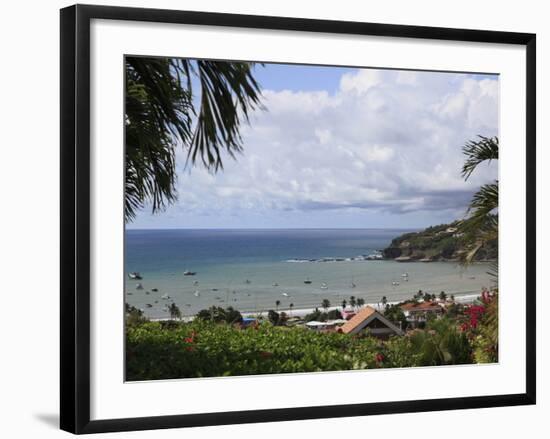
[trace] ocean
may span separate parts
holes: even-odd
[[[292,303],[294,310],[320,307],[323,299],[328,299],[333,306],[340,306],[344,299],[349,302],[350,296],[361,297],[368,303],[378,303],[384,295],[389,302],[410,299],[418,290],[438,294],[442,291],[459,297],[480,292],[482,287],[491,285],[487,264],[477,263],[465,269],[455,262],[408,263],[380,260],[366,260],[365,256],[371,255],[384,248],[396,237],[410,230],[396,229],[254,229],[247,230],[172,229],[168,230],[125,230],[125,301],[143,310],[149,318],[163,318],[169,316],[165,306],[173,302],[179,306],[184,316],[192,315],[201,309],[214,305],[224,307],[231,306],[243,312],[264,312],[272,308],[288,312]],[[137,280],[127,277],[130,272],[139,272],[143,279]],[[186,270],[197,273],[191,276],[183,275]]]

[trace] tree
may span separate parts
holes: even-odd
[[[334,309],[327,312],[327,319],[333,320],[338,319],[342,319],[342,315],[340,311],[336,309]]]
[[[498,240],[498,180],[494,180],[492,183],[484,184],[473,196],[468,208],[467,217],[458,224],[461,232],[467,245],[461,259],[464,264],[469,264],[473,261],[480,250],[489,243]],[[467,181],[480,164],[498,159],[499,141],[498,137],[490,137],[478,136],[479,140],[467,141],[463,148],[463,152],[466,157],[462,170],[462,176]],[[493,270],[496,277],[497,264],[494,264]]]
[[[364,306],[365,302],[366,301],[362,298],[357,298],[357,306],[360,307]]]
[[[270,310],[268,312],[268,318],[270,322],[274,325],[277,325],[279,322],[279,315],[276,311]]]
[[[276,311],[278,311],[278,307],[280,306],[281,302],[280,300],[276,300],[275,304],[276,306]]]
[[[237,309],[236,311],[232,306],[226,308],[225,313],[225,321],[230,324],[232,324],[242,322],[243,319],[241,314]]]
[[[355,296],[351,296],[350,299],[349,303],[352,308],[355,308],[356,304],[357,304]]]
[[[126,74],[125,123],[126,150],[125,201],[125,221],[130,221],[134,218],[137,210],[150,203],[153,213],[161,210],[177,198],[175,150],[178,144],[187,150],[187,163],[192,165],[199,161],[210,170],[215,171],[223,168],[222,155],[223,151],[232,157],[242,150],[240,131],[241,121],[248,121],[249,112],[260,106],[261,90],[252,73],[253,63],[179,59],[175,58],[152,58],[127,56],[125,60]]]
[[[447,297],[446,293],[443,291],[441,291],[439,295],[439,299],[442,301],[445,301]]]
[[[290,312],[289,310],[290,318],[292,315],[292,310],[294,306],[293,302],[292,304],[291,302],[289,305]]]
[[[385,307],[387,303],[387,297],[385,296],[383,296],[381,300],[382,301],[382,305]]]
[[[174,303],[172,303],[169,308],[169,311],[171,319],[181,319],[182,313],[181,315],[181,311],[178,306]]]
[[[341,304],[342,306],[342,310],[344,310],[346,308],[347,304],[347,303],[346,299],[343,299]]]
[[[322,302],[321,306],[325,311],[326,312],[331,305],[330,301],[327,299],[323,299]]]

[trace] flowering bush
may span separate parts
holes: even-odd
[[[396,337],[384,342],[369,336],[352,337],[338,333],[319,333],[302,328],[275,327],[268,323],[256,325],[246,329],[238,329],[231,325],[197,320],[191,323],[176,322],[177,324],[165,325],[160,322],[149,322],[127,328],[127,379],[131,381],[177,378],[323,371],[361,369],[383,367],[403,367],[420,366],[419,357],[414,353],[412,343],[405,337]]]

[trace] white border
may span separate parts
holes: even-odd
[[[96,20],[91,24],[91,212],[91,419],[102,419],[224,411],[293,407],[519,393],[525,392],[525,199],[525,48],[514,46],[275,31],[268,31]],[[484,365],[260,376],[227,378],[194,379],[140,383],[123,382],[123,172],[123,54],[135,54],[322,64],[348,65],[500,73],[500,228],[500,364]]]

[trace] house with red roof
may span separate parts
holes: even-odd
[[[424,301],[422,302],[409,302],[402,305],[400,307],[409,323],[414,327],[418,326],[419,324],[427,321],[431,317],[440,317],[444,312],[444,308],[439,303],[432,301]]]
[[[379,338],[386,339],[393,335],[403,335],[403,331],[397,326],[373,308],[368,305],[360,310],[337,331],[347,334],[357,334],[366,333]]]

